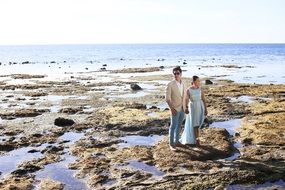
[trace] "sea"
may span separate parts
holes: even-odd
[[[183,70],[183,76],[190,77],[194,75],[207,78],[212,78],[230,80],[240,83],[275,84],[285,84],[285,44],[99,44],[95,45],[42,45],[0,46],[0,75],[17,74],[44,74],[48,76],[64,76],[65,73],[78,72],[76,73],[99,71],[103,68],[109,70],[138,67],[151,67],[162,66],[166,68],[159,74],[171,74],[171,68],[175,66],[181,66]]]

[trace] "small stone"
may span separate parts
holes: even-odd
[[[132,90],[136,91],[141,90],[143,89],[138,85],[136,84],[131,84],[130,86]]]

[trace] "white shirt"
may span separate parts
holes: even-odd
[[[183,84],[181,80],[181,83],[177,81],[176,82],[176,83],[179,89],[181,97],[182,95],[183,97]]]

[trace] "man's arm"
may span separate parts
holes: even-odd
[[[175,110],[171,101],[171,87],[169,83],[166,88],[165,98],[168,105],[173,115],[177,114],[176,113],[176,110]]]

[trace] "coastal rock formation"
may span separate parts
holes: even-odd
[[[73,125],[75,122],[73,120],[60,117],[58,118],[56,118],[54,122],[54,125],[62,127],[69,126]]]

